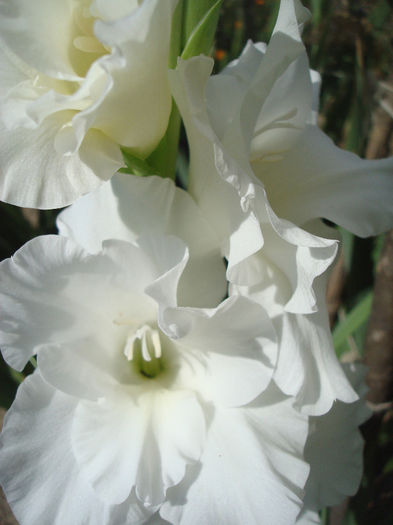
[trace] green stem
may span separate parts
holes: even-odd
[[[152,154],[146,159],[148,164],[153,168],[163,177],[175,179],[176,171],[176,163],[181,121],[180,114],[174,101],[172,98],[172,108],[166,132],[159,144]],[[185,5],[184,7],[185,0],[179,0],[173,16],[168,67],[173,70],[177,64],[177,60],[181,53],[183,45],[184,19]]]
[[[185,53],[184,59],[202,53],[208,54],[213,44],[221,0],[180,0],[174,13],[170,46],[169,68],[176,68],[178,57]],[[176,103],[172,99],[172,109],[166,133],[155,150],[146,160],[147,164],[152,167],[154,171],[164,177],[175,179],[176,173],[176,165],[181,122],[181,118]]]
[[[176,164],[181,120],[180,115],[174,100],[172,100],[172,109],[166,133],[155,150],[147,160],[150,166],[156,170],[162,177],[172,178],[174,181],[176,173]]]

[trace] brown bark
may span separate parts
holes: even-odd
[[[349,505],[350,500],[351,499],[347,498],[340,503],[340,504],[333,507],[331,507],[329,517],[329,525],[341,525],[343,522],[347,512]]]
[[[377,267],[372,310],[369,323],[365,346],[365,362],[369,369],[367,382],[369,386],[368,400],[375,404],[383,403],[391,400],[393,393],[393,229],[386,236],[380,260]]]
[[[365,344],[365,362],[369,368],[368,381],[369,388],[368,399],[371,403],[376,405],[388,402],[392,399],[393,389],[393,230],[386,235],[379,263],[377,267],[374,291],[374,298]],[[369,159],[385,157],[393,153],[393,120],[390,114],[385,110],[381,104],[393,108],[393,75],[386,82],[380,83],[376,98],[378,106],[373,115],[373,124],[366,154]]]

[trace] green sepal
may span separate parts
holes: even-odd
[[[145,177],[146,176],[157,175],[161,175],[157,169],[149,164],[147,161],[135,155],[125,148],[121,148],[122,154],[127,167],[120,170],[119,171],[123,173],[128,173],[133,175]]]
[[[209,55],[211,49],[218,21],[220,8],[223,0],[217,0],[195,27],[189,37],[180,58],[185,60],[194,56],[201,54]]]

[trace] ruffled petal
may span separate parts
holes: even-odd
[[[325,300],[327,272],[315,280],[316,312],[311,314],[293,314],[286,312],[285,306],[287,298],[290,294],[290,285],[285,280],[284,274],[274,265],[269,263],[262,266],[263,272],[259,283],[251,287],[238,286],[232,285],[230,289],[230,295],[239,294],[249,297],[263,306],[269,313],[276,331],[279,348],[277,364],[273,377],[274,381],[285,394],[296,397],[296,405],[304,413],[310,415],[321,415],[329,411],[336,398],[348,404],[356,401],[357,396],[347,379],[337,359],[333,346]],[[258,259],[257,264],[262,264]]]
[[[187,251],[183,243],[175,238],[145,240],[146,251],[140,246],[122,241],[105,241],[101,254],[89,255],[70,240],[59,236],[37,237],[25,245],[11,258],[1,263],[0,291],[4,310],[0,323],[0,339],[3,354],[9,365],[21,370],[31,356],[43,346],[51,346],[92,337],[97,338],[102,345],[112,346],[124,333],[124,326],[156,321],[156,303],[145,294],[145,289],[154,283],[156,292],[164,303],[170,305],[176,304],[177,281],[187,258]]]
[[[186,359],[193,358],[202,363],[202,371],[197,374],[197,368],[185,369],[179,381],[183,386],[190,385],[202,394],[205,399],[224,406],[238,406],[246,404],[257,397],[267,386],[272,376],[277,357],[276,336],[270,320],[263,308],[243,297],[237,296],[224,301],[215,309],[168,308],[160,312],[159,320],[160,328],[179,345]]]
[[[228,271],[240,261],[258,251],[264,245],[259,222],[252,210],[245,211],[241,208],[238,195],[231,185],[226,182],[225,177],[231,180],[235,169],[232,165],[228,168],[223,158],[223,151],[209,121],[205,104],[205,89],[212,67],[212,61],[206,57],[195,57],[189,60],[179,62],[177,70],[172,72],[170,76],[172,91],[185,123],[187,133],[191,149],[190,170],[190,191],[204,214],[216,230],[222,250],[228,260]],[[220,173],[216,168],[217,162],[222,168]]]
[[[177,0],[162,2],[155,0],[118,4],[109,17],[106,9],[101,5],[84,6],[68,1],[60,4],[57,0],[49,6],[47,0],[40,0],[33,10],[28,2],[17,0],[12,6],[3,1],[0,5],[2,34],[3,39],[0,43],[1,68],[5,73],[1,104],[3,141],[0,149],[2,180],[0,186],[0,198],[9,203],[27,207],[50,208],[65,206],[111,177],[124,164],[119,145],[130,147],[137,155],[146,156],[157,146],[167,127],[172,104],[167,71],[172,16]],[[47,23],[43,30],[41,19],[44,10]],[[114,19],[115,10],[122,17]]]
[[[328,321],[327,311],[325,305],[319,304],[317,313],[306,315],[300,315],[284,314],[283,318],[278,318],[274,324],[278,333],[280,344],[278,361],[274,379],[282,391],[289,395],[297,395],[297,406],[305,413],[311,415],[319,415],[328,412],[335,400],[339,399],[346,403],[355,402],[357,396],[343,373],[334,351]]]
[[[91,111],[95,118],[91,124],[124,146],[132,148],[134,152],[140,155],[146,155],[152,151],[166,131],[171,107],[171,100],[167,74],[170,32],[172,16],[177,0],[162,2],[158,0],[145,0],[138,8],[128,16],[116,20],[108,21],[100,20],[95,23],[94,31],[99,41],[110,48],[122,58],[122,64],[112,61],[110,56],[106,56],[101,59],[101,65],[112,79],[112,87],[105,97],[105,103],[79,114],[77,118],[84,119]]]
[[[150,261],[155,267],[156,275],[156,279],[145,288],[145,293],[151,297],[159,304],[166,306],[177,306],[177,293],[179,281],[189,258],[188,248],[181,240],[173,236],[170,237],[147,235],[139,238],[138,244],[149,257]]]
[[[326,218],[363,237],[377,234],[390,228],[393,222],[393,158],[378,160],[363,160],[354,154],[343,150],[335,146],[332,141],[315,126],[308,126],[291,151],[279,162],[255,168],[259,178],[263,181],[268,193],[270,202],[277,213],[299,224],[303,224],[314,218]]]
[[[63,124],[67,123],[69,119],[69,112],[63,112],[46,120],[42,125],[35,129],[20,128],[13,130],[7,130],[0,124],[2,139],[0,146],[0,167],[2,174],[0,181],[0,197],[2,201],[21,206],[29,207],[52,208],[66,205],[75,200],[78,196],[95,188],[109,178],[124,164],[119,147],[99,131],[91,130],[86,136],[79,150],[70,156],[59,153],[55,148],[54,137]]]
[[[262,160],[269,162],[276,160],[295,143],[309,118],[312,105],[312,86],[307,57],[304,52],[300,57],[293,61],[275,82],[259,111],[259,115],[254,127],[249,161]]]
[[[180,281],[178,298],[179,304],[190,306],[216,306],[226,294],[226,283],[224,263],[220,253],[219,243],[214,232],[188,193],[174,186],[172,181],[158,177],[139,177],[117,173],[109,183],[103,185],[96,191],[80,199],[59,215],[58,224],[60,233],[73,239],[90,252],[100,251],[103,240],[110,238],[132,241],[144,233],[175,235],[186,243],[190,252],[190,258]],[[105,215],[101,214],[105,206]]]
[[[10,259],[5,260],[1,264],[0,285],[3,310],[0,322],[2,354],[9,365],[21,371],[29,358],[37,351],[37,347],[45,343],[57,343],[65,329],[72,325],[76,333],[78,325],[66,300],[59,300],[58,291],[62,284],[58,276],[59,270],[83,260],[83,251],[71,242],[54,236],[36,238],[25,245]]]
[[[262,516],[265,523],[283,525],[294,522],[302,504],[301,495],[308,473],[308,466],[302,459],[302,452],[308,429],[306,418],[293,409],[289,400],[283,400],[274,388],[267,391],[250,408],[217,410],[209,429],[206,445],[199,465],[189,468],[186,479],[177,486],[170,489],[160,511],[161,516],[171,523],[183,525],[195,525],[203,523],[216,523],[218,515],[221,521],[227,525],[237,525],[241,523],[249,525],[260,525]]]
[[[155,506],[163,501],[167,488],[178,483],[184,477],[186,465],[198,459],[202,451],[205,429],[204,414],[195,396],[190,392],[157,390],[153,389],[144,393],[131,390],[129,396],[120,395],[112,398],[103,398],[95,403],[86,401],[79,404],[74,420],[72,432],[73,449],[82,475],[92,486],[101,499],[109,504],[121,503],[128,497],[134,486],[138,499],[146,506]]]
[[[305,507],[312,510],[319,510],[325,507],[339,504],[345,497],[354,495],[358,489],[362,474],[363,466],[363,440],[358,427],[371,415],[371,411],[365,406],[364,397],[367,389],[364,379],[366,370],[364,366],[353,364],[346,364],[344,368],[345,373],[360,398],[357,402],[349,403],[336,402],[329,412],[322,416],[310,418],[310,434],[305,449],[305,458],[311,465],[310,476],[306,485]]]
[[[228,269],[228,277],[233,284],[250,286],[259,283],[263,289],[270,280],[269,274],[264,277],[267,267],[272,266],[279,270],[290,287],[290,292],[287,296],[285,310],[294,313],[311,313],[316,311],[316,295],[313,288],[316,278],[325,272],[334,260],[337,250],[337,240],[319,237],[297,227],[292,223],[278,219],[270,208],[271,223],[262,223],[262,229],[264,236],[264,247],[248,259],[242,260],[234,266]]]
[[[34,4],[26,0],[16,0],[11,3],[5,0],[0,3],[0,21],[1,37],[4,43],[18,55],[26,64],[46,74],[55,78],[71,80],[78,80],[79,76],[75,71],[70,59],[70,51],[74,29],[73,14],[73,2],[69,0],[63,1],[37,0]],[[45,22],[43,31],[43,19]]]
[[[28,377],[18,390],[16,400],[7,414],[1,438],[2,446],[0,453],[1,468],[0,479],[8,501],[19,522],[32,524],[47,523],[55,525],[109,525],[115,523],[133,522],[137,525],[145,523],[153,512],[146,509],[138,503],[134,494],[121,506],[110,506],[100,501],[90,486],[80,476],[79,468],[73,455],[70,438],[72,422],[75,415],[77,402],[74,398],[58,392],[45,383],[37,372],[32,376]]]
[[[213,110],[211,122],[205,104],[204,92],[209,93],[210,61],[201,57],[178,63],[177,71],[172,73],[171,83],[174,96],[184,119],[191,147],[190,190],[203,211],[216,226],[224,253],[228,259],[227,277],[232,283],[253,285],[253,282],[240,282],[239,276],[249,276],[249,272],[240,267],[244,264],[248,265],[247,259],[260,251],[285,271],[293,289],[293,294],[286,306],[287,310],[294,313],[309,313],[315,311],[315,296],[312,287],[315,278],[325,271],[334,259],[337,248],[335,240],[319,238],[278,217],[272,209],[265,191],[251,169],[248,158],[248,151],[236,152],[234,136],[228,144],[227,134],[220,141],[212,126],[212,122],[217,123],[223,114],[223,109]],[[257,59],[253,55],[260,53],[260,70],[265,71],[264,64],[270,72],[272,85],[277,84],[277,93],[286,93],[294,83],[297,95],[284,115],[271,114],[267,105],[269,97],[275,99],[275,90],[267,91],[264,98],[258,89],[258,104],[252,99],[254,110],[258,106],[261,129],[257,129],[255,137],[255,149],[260,149],[260,141],[264,144],[263,134],[280,133],[284,128],[288,130],[288,136],[279,140],[284,149],[289,149],[308,121],[312,106],[311,78],[303,51],[288,62],[284,56],[279,71],[270,71],[270,55],[266,66],[265,61],[269,45],[265,55],[258,49],[249,45],[244,54],[225,74],[225,83],[232,74],[235,91],[254,93],[254,82],[264,87],[267,79],[261,73],[260,79],[249,78],[248,62],[254,63]],[[244,134],[242,122],[246,118],[239,109],[239,117],[235,118],[232,108],[228,108],[230,117],[225,129],[237,128],[237,143]],[[215,84],[220,83],[212,76],[210,93],[218,93]],[[214,100],[208,100],[208,106],[215,106]],[[247,85],[247,90],[242,85],[242,81]]]

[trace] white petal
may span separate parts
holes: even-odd
[[[81,341],[74,341],[69,344],[64,343],[60,345],[52,346],[48,345],[40,349],[38,357],[38,367],[43,378],[56,389],[80,399],[96,400],[119,387],[122,382],[132,382],[131,371],[131,366],[125,362],[125,357],[120,349],[125,337],[123,333],[123,341],[118,342],[115,337],[104,346],[99,338],[95,340],[93,336]]]
[[[223,150],[214,131],[211,126],[205,104],[205,89],[213,64],[209,58],[200,56],[192,58],[186,61],[179,61],[177,71],[170,71],[170,78],[172,91],[185,123],[188,138],[191,149],[190,170],[190,184],[189,191],[215,229],[219,238],[223,252],[229,257],[229,267],[237,263],[239,259],[244,258],[256,252],[262,246],[263,241],[258,222],[253,214],[245,212],[241,207],[238,194],[231,186],[238,184],[239,178],[238,173],[240,169]]]
[[[284,314],[284,318],[274,323],[277,330],[280,343],[278,363],[274,379],[282,390],[289,395],[297,395],[297,406],[305,413],[312,415],[324,414],[329,410],[336,398],[349,403],[355,401],[357,397],[342,371],[335,354],[331,338],[326,308],[320,303],[319,311],[313,314],[303,315]],[[279,324],[283,323],[281,330]]]
[[[287,67],[283,74],[277,79],[262,106],[253,131],[253,136],[251,145],[250,160],[254,161],[261,158],[269,160],[273,157],[278,157],[293,145],[304,128],[311,112],[312,102],[312,87],[307,57],[304,53]]]
[[[267,201],[267,197],[248,165],[248,153],[241,154],[242,145],[235,156],[235,131],[238,141],[243,140],[245,124],[238,123],[233,115],[227,128],[236,128],[227,144],[229,130],[220,143],[211,126],[204,104],[204,93],[210,66],[209,61],[198,58],[177,64],[178,68],[171,78],[173,92],[184,119],[191,146],[190,190],[205,213],[216,226],[224,252],[228,259],[228,279],[238,284],[253,285],[253,282],[241,282],[238,277],[247,273],[240,267],[246,259],[261,250],[271,260],[283,269],[293,288],[293,295],[286,305],[287,311],[306,313],[316,311],[315,298],[312,288],[314,279],[326,270],[334,258],[337,249],[335,240],[318,238],[277,217]],[[310,76],[302,50],[299,60],[294,54],[292,62],[288,57],[280,57],[279,73],[273,67],[273,55],[260,59],[260,70],[270,73],[272,85],[277,83],[282,93],[288,91],[293,79],[298,88],[293,107],[288,105],[288,117],[283,117],[282,127],[288,126],[289,134],[286,146],[287,150],[296,138],[291,134],[294,129],[297,135],[308,121],[312,103]],[[245,52],[238,62],[225,73],[226,78],[232,75],[235,85],[240,82],[235,74],[239,71],[241,81],[248,82],[249,97],[253,97],[254,81],[265,89],[266,79],[263,75],[252,80],[248,79],[247,60],[255,61],[254,57],[248,58],[249,52]],[[258,99],[258,111],[262,108],[260,138],[274,128],[277,116],[263,109],[264,99],[263,92]],[[276,96],[273,89],[265,93],[266,103]],[[223,113],[222,107],[220,111],[212,114],[215,125]],[[234,193],[217,179],[221,178],[234,188]],[[213,77],[213,93],[218,80]],[[214,172],[211,144],[214,150]],[[208,100],[210,107],[215,105],[213,100]],[[240,119],[247,118],[240,110]],[[229,114],[233,114],[232,108],[228,108]],[[256,108],[256,102],[253,98],[252,103]],[[280,146],[286,141],[280,140]],[[226,221],[218,216],[226,217]]]
[[[309,122],[310,124],[317,125],[317,121],[319,108],[320,97],[321,83],[322,81],[321,76],[318,72],[314,70],[310,70],[311,79],[312,83],[313,96],[312,111]]]
[[[173,306],[177,305],[177,291],[180,278],[187,263],[189,256],[188,248],[181,240],[173,236],[170,237],[147,235],[139,238],[138,243],[146,254],[148,255],[151,262],[155,267],[157,277],[154,282],[148,285],[145,289],[146,294],[155,299],[157,303],[169,306]]]
[[[268,288],[274,287],[273,293],[280,296],[282,305],[286,311],[296,313],[310,313],[316,311],[316,295],[314,289],[314,283],[317,277],[323,273],[332,262],[337,250],[336,239],[319,237],[295,226],[287,221],[279,220],[267,204],[266,209],[270,209],[271,224],[267,223],[260,224],[264,234],[265,243],[262,249],[252,256],[241,261],[227,273],[231,283],[234,287],[241,286],[256,287],[255,292],[260,296]],[[331,237],[329,230],[326,237]],[[320,234],[320,227],[316,231]]]
[[[209,430],[207,443],[201,459],[201,465],[189,469],[187,478],[181,483],[168,491],[167,499],[161,508],[160,513],[168,522],[183,525],[195,525],[203,523],[217,523],[217,519],[227,525],[237,525],[241,523],[249,525],[258,525],[262,523],[282,525],[293,523],[300,510],[302,489],[308,474],[308,467],[302,459],[302,451],[307,433],[307,419],[295,411],[288,401],[283,401],[271,391],[263,404],[264,395],[260,397],[261,402],[252,408],[219,410],[215,414]]]
[[[296,521],[296,525],[320,525],[321,521],[318,512],[312,511],[304,508],[300,514]]]
[[[220,74],[212,75],[208,80],[206,87],[206,102],[209,118],[213,129],[220,140],[223,137],[227,128],[231,123],[234,117],[239,110],[241,104],[254,75],[260,66],[263,57],[266,51],[266,46],[260,43],[256,44],[249,40],[242,52],[239,58],[231,62]]]
[[[36,237],[16,252],[12,259],[7,259],[1,263],[0,283],[3,312],[0,320],[2,353],[4,357],[12,367],[21,370],[40,345],[44,343],[54,343],[61,339],[64,328],[70,325],[70,308],[64,308],[64,302],[60,301],[57,293],[59,286],[58,273],[60,269],[79,261],[83,258],[83,252],[72,243],[55,236]]]
[[[30,524],[47,523],[55,525],[110,525],[114,523],[125,523],[127,518],[134,524],[143,524],[151,513],[138,504],[134,496],[129,498],[122,506],[108,506],[98,499],[90,486],[83,481],[73,455],[70,440],[70,429],[75,412],[76,400],[56,391],[49,386],[36,373],[24,381],[18,391],[16,400],[7,414],[2,435],[2,445],[0,457],[2,467],[0,477],[2,485],[13,511],[20,523]]]
[[[95,188],[124,165],[119,144],[130,147],[139,155],[146,156],[155,148],[166,130],[171,109],[171,101],[167,73],[171,20],[177,0],[145,0],[141,5],[116,3],[116,12],[123,17],[115,20],[113,11],[110,16],[97,21],[94,27],[97,37],[81,35],[80,23],[89,24],[82,7],[68,1],[60,5],[58,0],[49,5],[47,0],[40,0],[33,10],[26,0],[18,0],[12,6],[3,0],[0,5],[5,42],[0,43],[2,68],[6,71],[2,91],[6,97],[3,101],[2,116],[7,127],[2,132],[4,139],[0,148],[2,180],[0,186],[0,199],[21,206],[45,208],[62,207]],[[87,48],[100,51],[95,53],[77,49],[75,42],[88,39]],[[41,12],[45,13],[46,24],[41,24]],[[101,41],[110,49],[108,53]]]
[[[6,45],[25,62],[36,69],[55,78],[63,78],[71,80],[79,79],[70,60],[70,55],[69,51],[72,45],[73,23],[72,14],[73,8],[71,0],[62,1],[56,0],[37,0],[34,4],[26,0],[15,0],[11,3],[5,0],[0,3],[0,20],[1,36]]]
[[[92,0],[90,7],[90,11],[96,16],[100,18],[105,20],[110,21],[130,15],[138,6],[138,0],[113,0],[110,5],[104,0]]]
[[[281,32],[288,35],[295,40],[300,40],[300,32],[304,23],[310,18],[310,12],[302,4],[300,0],[281,0],[277,21],[273,30],[273,34]]]
[[[242,166],[248,155],[262,105],[274,88],[277,80],[299,57],[305,55],[305,50],[300,38],[300,34],[298,24],[303,22],[308,17],[308,11],[304,9],[300,2],[296,0],[285,0],[281,2],[278,17],[269,43],[267,47],[259,68],[255,72],[240,106],[238,114],[234,116],[233,122],[227,129],[222,141],[223,145],[230,150],[233,157]],[[303,99],[304,95],[301,90],[296,90],[298,95]],[[309,94],[306,99],[311,95],[311,86],[309,85],[306,90]],[[307,59],[303,58],[303,65]]]
[[[261,227],[264,237],[264,246],[250,261],[246,259],[241,261],[234,267],[228,270],[228,277],[232,283],[251,286],[259,282],[263,285],[263,275],[269,265],[281,271],[283,276],[289,282],[291,289],[291,294],[285,306],[286,311],[297,313],[310,313],[316,311],[316,298],[313,288],[314,280],[327,269],[334,259],[337,249],[337,241],[333,239],[327,239],[313,235],[288,222],[279,219],[270,211],[273,227],[268,223],[263,223]],[[250,272],[250,265],[258,266],[261,270]]]
[[[0,164],[2,175],[0,182],[0,196],[3,201],[20,206],[46,208],[52,208],[67,205],[80,195],[95,188],[105,180],[111,177],[123,164],[120,150],[117,145],[98,131],[92,130],[86,136],[78,152],[69,156],[60,154],[56,151],[54,142],[55,136],[61,126],[69,121],[70,115],[66,111],[48,119],[37,129],[19,129],[6,131],[0,124],[3,138],[0,147]]]
[[[58,226],[61,234],[72,238],[89,251],[94,252],[100,250],[102,241],[109,238],[131,241],[146,233],[175,235],[186,243],[190,251],[190,259],[181,278],[178,298],[180,304],[192,306],[214,306],[226,295],[226,282],[224,265],[219,248],[219,243],[212,229],[188,193],[174,186],[172,181],[158,177],[139,177],[117,173],[110,182],[103,185],[96,191],[81,198],[58,216]],[[100,213],[105,205],[105,214]]]
[[[337,402],[326,415],[310,418],[310,434],[305,449],[305,458],[311,465],[310,476],[306,485],[305,507],[314,510],[319,510],[324,507],[339,504],[345,497],[354,495],[358,489],[362,474],[363,439],[358,428],[371,414],[370,410],[366,408],[364,398],[367,388],[364,382],[365,368],[360,365],[345,365],[345,372],[353,387],[362,399],[350,404]]]
[[[27,66],[11,52],[6,48],[5,48],[0,39],[0,72],[2,80],[0,87],[0,96],[4,97],[10,89],[21,82],[25,81],[28,77],[29,70]]]
[[[191,376],[187,375],[182,379],[184,385],[190,384],[206,398],[225,406],[241,406],[253,400],[267,387],[273,372],[277,355],[276,338],[271,322],[264,310],[258,305],[238,295],[225,301],[215,309],[210,310],[178,308],[162,310],[160,317],[160,326],[163,331],[175,339],[185,357],[189,354],[202,362],[205,371],[198,375],[193,368]]]
[[[305,413],[309,415],[319,415],[328,412],[336,398],[349,404],[357,399],[357,395],[351,386],[342,370],[335,353],[332,340],[325,298],[326,292],[327,272],[316,281],[317,312],[309,315],[294,315],[285,313],[282,318],[278,317],[274,324],[278,333],[280,344],[278,363],[274,379],[283,391],[289,395],[295,395],[297,399],[296,404]]]
[[[313,218],[322,217],[330,220],[361,236],[374,235],[391,227],[393,219],[393,159],[375,160],[363,160],[352,153],[344,151],[334,145],[332,141],[315,126],[309,126],[293,148],[280,162],[270,163],[258,171],[258,175],[266,187],[271,204],[277,213],[299,224],[303,224]]]
[[[83,476],[94,488],[100,498],[109,503],[121,503],[127,498],[134,486],[138,497],[145,505],[157,505],[163,501],[167,488],[179,482],[184,476],[187,463],[197,460],[200,455],[204,437],[205,427],[204,418],[201,408],[192,393],[166,391],[150,389],[145,393],[131,390],[129,396],[123,394],[111,399],[101,399],[98,403],[84,402],[78,406],[72,432],[73,448]]]
[[[271,319],[283,314],[285,305],[291,296],[292,292],[291,284],[286,276],[278,266],[267,258],[263,256],[259,251],[257,254],[249,258],[242,264],[238,266],[239,273],[237,281],[245,283],[255,283],[251,286],[243,286],[231,283],[229,287],[229,296],[240,294],[250,298],[260,304],[268,312]]]
[[[150,321],[155,318],[155,303],[143,294],[144,288],[158,277],[157,268],[151,264],[146,254],[139,247],[120,241],[111,241],[103,253],[95,256],[88,255],[71,241],[59,236],[37,237],[22,247],[12,258],[1,263],[1,274],[0,289],[4,311],[0,323],[0,340],[4,357],[11,366],[21,370],[30,357],[44,345],[51,346],[95,335],[102,344],[110,344],[123,319]]]
[[[269,313],[276,331],[279,349],[277,366],[273,378],[282,391],[287,395],[296,396],[298,408],[306,414],[315,415],[323,414],[329,411],[333,403],[337,399],[350,403],[356,400],[357,396],[344,374],[334,351],[326,308],[325,295],[327,273],[316,279],[315,292],[317,311],[312,314],[294,315],[285,311],[285,305],[290,288],[283,278],[283,274],[272,265],[266,265],[265,271],[261,277],[260,283],[251,287],[231,286],[230,295],[239,294],[249,297],[263,306]]]
[[[116,50],[123,60],[122,67],[112,62],[111,57],[102,57],[101,64],[113,80],[112,88],[105,98],[105,103],[91,110],[94,115],[94,125],[120,144],[131,148],[140,155],[146,155],[154,149],[166,130],[171,108],[171,101],[167,73],[171,19],[177,0],[162,2],[158,0],[145,0],[131,15],[111,22],[97,21],[94,28],[97,38],[105,45]]]

